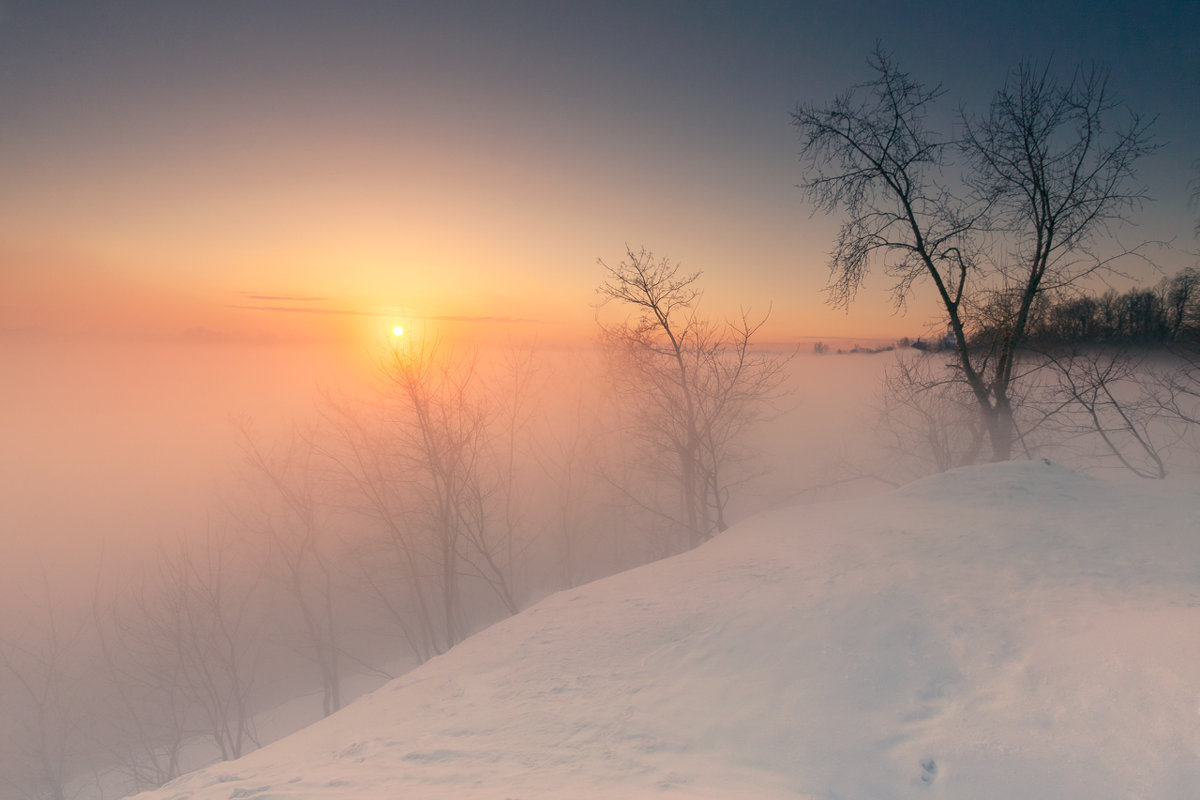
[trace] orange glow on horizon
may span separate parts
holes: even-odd
[[[9,243],[0,254],[21,267],[4,276],[9,306],[4,328],[58,337],[96,337],[238,344],[329,345],[342,353],[348,367],[372,363],[403,334],[404,341],[433,341],[486,347],[513,344],[552,348],[590,345],[596,338],[596,293],[600,269],[589,267],[526,275],[519,264],[494,255],[446,257],[443,261],[405,260],[398,255],[361,250],[336,258],[323,248],[289,263],[276,256],[256,263],[249,254],[238,270],[214,268],[202,281],[178,280],[178,275],[154,268],[160,258],[110,258],[49,243],[38,246]],[[848,312],[830,308],[817,288],[802,280],[750,282],[718,263],[702,264],[705,293],[699,312],[714,321],[736,319],[743,304],[753,316],[770,309],[770,319],[756,337],[761,344],[784,345],[821,339],[833,342],[923,336],[938,328],[935,310],[916,303],[900,316],[886,299],[865,293]],[[600,309],[606,318],[614,309]]]

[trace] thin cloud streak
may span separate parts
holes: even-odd
[[[506,324],[525,323],[540,323],[537,319],[487,315],[426,315],[406,313],[364,311],[344,309],[329,309],[309,307],[294,307],[251,305],[235,305],[230,308],[242,310],[327,315],[358,316],[380,318],[391,318],[399,316],[426,321],[500,323]]]
[[[299,302],[318,302],[328,300],[328,297],[310,296],[267,295],[253,294],[245,294],[246,299],[262,301],[283,301],[288,302],[292,301]]]
[[[230,308],[241,310],[310,314],[327,315],[382,317],[394,316],[394,314],[379,312],[361,311],[341,309],[329,309],[309,307],[292,307],[232,304]]]

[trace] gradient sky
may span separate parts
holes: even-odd
[[[1194,2],[930,2],[496,2],[492,3],[332,2],[15,2],[0,3],[0,332],[60,336],[362,341],[400,323],[415,327],[451,324],[474,335],[534,334],[546,341],[591,335],[599,258],[618,262],[628,242],[704,271],[707,309],[717,315],[773,308],[768,337],[917,335],[930,319],[930,308],[917,302],[904,317],[892,316],[882,275],[848,314],[825,307],[822,292],[835,220],[811,216],[797,185],[804,179],[788,114],[801,102],[822,102],[868,75],[864,60],[878,38],[917,79],[946,85],[951,99],[981,109],[1020,58],[1048,59],[1065,68],[1093,59],[1111,66],[1113,87],[1137,111],[1159,117],[1155,131],[1164,148],[1140,172],[1153,198],[1135,235],[1176,241],[1159,259],[1168,272],[1195,261],[1187,187],[1191,163],[1200,157],[1200,6]]]

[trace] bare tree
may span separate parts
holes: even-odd
[[[110,687],[120,709],[114,716],[109,744],[135,789],[155,787],[181,774],[183,747],[196,736],[208,739],[221,760],[236,759],[258,744],[253,725],[252,699],[262,632],[250,619],[258,584],[258,569],[235,551],[231,535],[209,531],[198,543],[181,538],[174,549],[161,551],[152,571],[131,582],[106,604],[97,596],[93,603],[93,617]]]
[[[243,425],[241,441],[245,462],[261,481],[261,490],[257,495],[259,515],[255,523],[271,546],[273,563],[277,565],[301,622],[306,654],[317,666],[323,693],[322,710],[326,717],[341,708],[342,659],[336,610],[338,590],[327,519],[322,515],[318,453],[315,443],[316,431],[295,428],[271,450],[264,450],[248,428]]]
[[[191,703],[188,696],[184,663],[186,657],[174,625],[167,636],[159,623],[162,609],[148,580],[144,577],[132,582],[117,596],[102,598],[98,586],[92,604],[93,625],[98,635],[105,676],[115,709],[110,714],[109,735],[105,744],[116,770],[124,773],[134,792],[157,787],[182,774],[182,748],[194,732]]]
[[[614,267],[600,262],[608,276],[598,289],[604,303],[615,302],[632,311],[632,316],[616,324],[601,324],[602,342],[616,361],[614,382],[633,410],[634,432],[651,462],[665,466],[678,492],[679,515],[659,508],[659,512],[677,521],[687,531],[689,546],[696,546],[727,527],[725,515],[731,481],[726,471],[741,435],[767,411],[780,390],[785,356],[752,350],[751,342],[765,320],[753,322],[746,316],[722,328],[698,316],[699,273],[682,274],[678,264],[644,250],[627,249],[626,259]]]
[[[1152,371],[1150,381],[1152,388],[1147,391],[1156,406],[1155,416],[1177,431],[1179,441],[1183,442],[1194,453],[1200,453],[1200,350],[1191,346],[1173,349],[1164,359],[1165,364]]]
[[[185,690],[195,704],[202,709],[208,731],[223,760],[240,758],[250,746],[258,746],[253,726],[251,696],[254,686],[259,647],[263,631],[252,629],[250,616],[258,585],[257,571],[234,556],[230,534],[208,531],[199,546],[182,539],[174,552],[160,560],[160,608],[171,616],[184,657]]]
[[[1034,303],[1043,292],[1062,291],[1095,272],[1113,269],[1114,259],[1130,250],[1101,250],[1098,245],[1145,198],[1143,189],[1129,187],[1137,161],[1155,148],[1148,141],[1149,123],[1131,114],[1121,125],[1113,122],[1121,107],[1109,96],[1106,74],[1100,69],[1080,70],[1065,84],[1028,63],[1013,70],[985,117],[963,117],[961,138],[940,137],[926,125],[943,91],[924,87],[896,67],[879,47],[869,60],[876,78],[843,94],[826,107],[800,106],[793,115],[810,173],[804,187],[817,209],[846,214],[831,259],[830,297],[835,304],[850,304],[872,265],[879,264],[894,278],[893,297],[901,307],[915,283],[930,281],[940,302],[957,355],[957,369],[974,398],[988,436],[992,460],[1010,459],[1016,437],[1013,415],[1013,386]],[[986,332],[978,325],[985,310],[1005,312]]]
[[[393,351],[388,373],[398,414],[399,456],[414,481],[417,511],[434,544],[441,583],[444,636],[449,647],[464,636],[460,577],[462,570],[484,581],[510,614],[516,612],[517,606],[506,556],[504,510],[498,515],[494,506],[500,477],[488,470],[489,423],[487,407],[475,397],[478,375],[473,362],[439,358],[435,347]]]
[[[382,404],[361,404],[327,398],[325,412],[333,437],[323,453],[335,467],[334,471],[343,484],[342,501],[348,510],[372,522],[378,535],[363,542],[356,548],[362,582],[397,625],[412,654],[422,663],[447,647],[440,631],[440,594],[435,587],[441,573],[414,505],[416,477],[407,470],[395,429]]]
[[[936,356],[923,354],[916,356],[899,356],[885,371],[879,411],[878,441],[890,451],[892,464],[917,475],[943,471],[976,462],[985,442],[985,433],[969,390],[957,377],[952,367],[946,367]]]
[[[533,398],[533,382],[538,373],[533,346],[509,345],[498,360],[499,373],[493,377],[494,387],[488,393],[496,410],[489,429],[487,450],[496,479],[496,492],[501,509],[502,571],[506,575],[510,593],[514,598],[523,576],[519,575],[525,562],[521,552],[529,543],[522,541],[521,531],[525,526],[521,468],[522,457],[531,449],[525,444],[529,439],[531,421],[539,409]],[[516,612],[515,602],[510,611]]]
[[[1165,323],[1169,331],[1169,341],[1179,343],[1200,341],[1200,267],[1187,267],[1172,277],[1163,279],[1158,288],[1162,304],[1165,310]]]
[[[478,612],[494,618],[495,602],[485,611],[480,588],[508,614],[518,611],[516,583],[523,561],[522,481],[518,455],[531,412],[523,388],[533,369],[532,353],[523,350],[495,360],[498,376],[481,375],[475,358],[440,352],[436,345],[423,343],[391,350],[382,368],[383,390],[374,401],[326,400],[325,417],[332,435],[323,446],[322,455],[331,467],[331,480],[341,483],[344,508],[370,522],[377,535],[358,545],[361,578],[375,600],[384,607],[417,659],[422,661],[453,646],[464,637]]]
[[[4,749],[13,749],[3,760],[6,774],[0,775],[0,786],[20,797],[30,800],[66,800],[72,767],[77,766],[82,746],[80,730],[86,711],[79,693],[78,672],[72,669],[75,660],[66,645],[70,638],[61,633],[47,583],[45,590],[44,617],[28,635],[0,642],[0,698],[4,699],[5,722],[16,727],[10,733],[14,739]]]
[[[599,429],[596,423],[598,411],[587,403],[581,387],[578,387],[561,426],[552,427],[537,442],[537,459],[546,480],[554,486],[551,527],[562,547],[563,584],[571,588],[580,582],[580,563],[581,536],[587,525],[583,511],[594,488],[593,478],[596,473],[596,461],[599,456]]]
[[[1090,447],[1092,456],[1104,460],[1112,460],[1139,477],[1161,479],[1167,475],[1166,450],[1180,439],[1182,431],[1177,422],[1160,413],[1165,399],[1152,367],[1146,363],[1146,356],[1117,348],[1089,347],[1056,354],[1043,353],[1045,368],[1053,376],[1045,402],[1047,420],[1060,434],[1059,440],[1066,446]]]

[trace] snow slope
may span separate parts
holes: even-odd
[[[859,798],[1188,798],[1200,796],[1200,493],[1101,481],[1041,461],[968,468],[932,478],[867,502],[788,509],[742,523],[699,550],[558,594],[481,633],[331,717],[247,757],[196,772],[138,800],[310,798]]]

